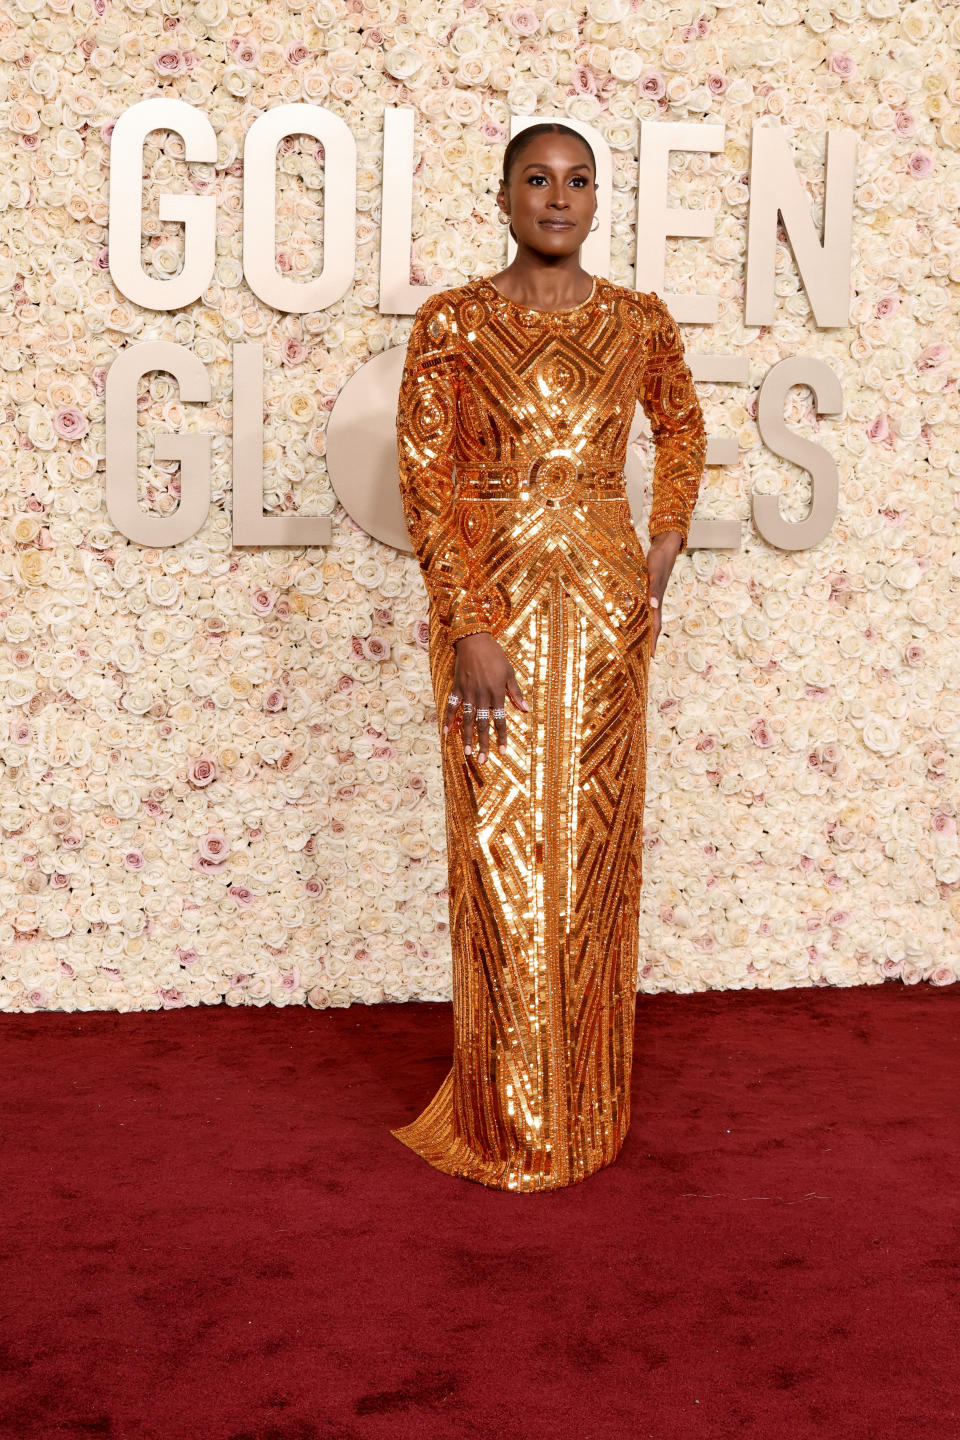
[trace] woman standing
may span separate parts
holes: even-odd
[[[423,1113],[392,1133],[439,1170],[500,1189],[532,1192],[575,1184],[616,1159],[628,1130],[637,969],[648,667],[660,628],[659,608],[674,561],[683,548],[705,461],[705,430],[677,326],[660,299],[586,274],[578,257],[596,211],[596,166],[591,146],[568,126],[547,122],[522,130],[506,147],[498,205],[519,247],[507,270],[430,296],[417,311],[408,346],[397,415],[400,482],[406,518],[430,600],[430,666],[442,728],[454,990],[454,1056],[451,1071]],[[625,493],[623,467],[636,401],[648,414],[656,444],[649,554],[638,543]]]

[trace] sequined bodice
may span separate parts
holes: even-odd
[[[640,294],[596,276],[591,297],[572,309],[548,312],[523,306],[503,295],[487,276],[429,297],[416,315],[397,413],[401,487],[411,535],[419,554],[428,558],[423,574],[455,637],[472,629],[496,630],[509,608],[503,546],[484,548],[483,537],[510,528],[509,507],[523,506],[524,534],[538,510],[556,530],[609,526],[635,573],[644,563],[626,507],[623,472],[630,429],[638,400],[649,416],[656,446],[650,535],[674,528],[685,539],[701,476],[705,444],[703,423],[676,323],[656,294]],[[477,511],[474,501],[501,501],[500,513]],[[618,510],[583,509],[602,500],[620,500]]]
[[[618,493],[644,360],[644,347],[635,318],[613,288],[596,281],[594,298],[571,310],[555,312],[527,309],[504,297],[487,278],[466,286],[456,314],[462,358],[454,455],[467,483],[457,492],[501,497],[530,489],[546,501],[572,500],[581,490]],[[506,381],[511,389],[504,405],[502,387]],[[473,476],[473,467],[482,467],[482,476]]]

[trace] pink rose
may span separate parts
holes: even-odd
[[[62,438],[69,440],[79,439],[87,433],[90,427],[87,417],[80,411],[74,407],[63,407],[56,412],[53,421],[53,427],[57,433]]]
[[[941,366],[947,359],[949,354],[948,346],[941,342],[936,342],[924,348],[917,360],[917,369],[922,372]]]
[[[907,136],[914,134],[916,131],[918,123],[916,119],[909,111],[901,109],[895,112],[895,126],[899,134]]]
[[[188,783],[195,788],[204,788],[218,778],[218,767],[215,759],[209,755],[203,754],[192,761],[188,768],[187,775]]]
[[[287,47],[285,54],[288,63],[295,66],[301,64],[309,58],[309,50],[299,41],[293,41]]]
[[[203,860],[214,864],[221,864],[225,861],[230,850],[230,843],[228,837],[220,830],[211,830],[200,840],[199,855]]]
[[[263,708],[266,713],[278,713],[284,709],[286,701],[286,695],[282,688],[276,687],[266,693],[263,700]]]
[[[124,856],[124,865],[127,871],[134,872],[141,870],[145,863],[143,853],[138,850],[130,850]]]
[[[893,447],[894,436],[889,415],[881,411],[866,428],[866,433],[869,439],[885,445],[889,448]]]
[[[898,309],[900,304],[899,297],[892,295],[881,297],[875,308],[875,314],[876,318],[885,318],[894,313]]]
[[[528,37],[536,34],[539,29],[540,21],[535,10],[529,7],[523,7],[504,14],[504,22],[510,31],[520,37]]]
[[[721,94],[725,93],[729,85],[729,81],[727,76],[718,72],[710,72],[707,76],[706,82],[708,90],[714,94]]]
[[[597,95],[597,81],[591,70],[586,66],[574,64],[572,74],[572,86],[575,93]]]
[[[272,611],[276,598],[275,593],[261,588],[251,593],[251,608],[254,614],[264,616]]]
[[[937,812],[933,818],[932,827],[936,833],[954,837],[957,833],[957,824],[954,817],[944,812]]]
[[[240,907],[247,908],[253,904],[255,899],[253,892],[243,885],[234,884],[228,888],[227,893]]]
[[[166,49],[158,52],[154,60],[155,69],[161,77],[170,77],[180,75],[186,68],[183,63],[183,58],[180,51],[175,49]]]
[[[915,178],[924,178],[932,173],[934,166],[932,157],[925,152],[915,151],[909,158],[907,165],[908,173]]]
[[[294,337],[289,337],[284,340],[281,350],[281,360],[284,365],[290,366],[302,363],[308,352],[307,347],[299,340]]]
[[[639,77],[638,86],[640,93],[645,97],[659,100],[665,95],[666,85],[663,75],[655,71],[646,71]]]
[[[829,69],[843,79],[849,79],[854,77],[857,70],[856,61],[848,52],[836,51],[830,56]]]
[[[765,718],[761,717],[753,722],[750,727],[750,733],[756,745],[766,748],[771,747],[774,743],[774,737],[768,726]]]

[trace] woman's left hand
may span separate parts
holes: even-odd
[[[648,601],[653,625],[650,656],[653,658],[662,623],[661,614],[663,599],[673,566],[682,546],[682,536],[676,531],[665,531],[653,538],[650,542],[647,554],[648,590]]]

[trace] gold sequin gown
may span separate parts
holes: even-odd
[[[660,299],[595,277],[591,298],[569,311],[540,311],[517,305],[484,277],[430,296],[417,311],[408,345],[397,412],[398,464],[406,519],[430,601],[430,662],[443,754],[453,971],[454,1056],[450,1072],[419,1117],[390,1132],[439,1170],[502,1190],[537,1191],[575,1184],[616,1159],[628,1130],[637,973],[648,670],[652,632],[646,564],[625,496],[623,469],[635,404],[643,404],[656,443],[650,535],[673,528],[686,538],[706,456],[704,426],[676,323]],[[485,764],[464,755],[458,726],[441,737],[459,637],[482,630],[492,632],[513,665],[530,713],[507,703],[508,748],[498,757],[492,720]]]

